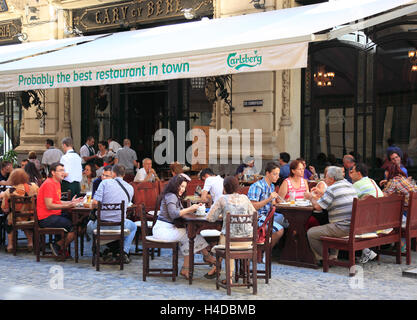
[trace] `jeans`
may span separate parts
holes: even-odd
[[[131,244],[134,238],[136,233],[137,227],[135,223],[128,219],[125,219],[124,225],[125,229],[129,229],[130,231],[129,235],[125,236],[124,239],[124,252],[128,254],[130,251]],[[87,232],[91,238],[93,236],[93,232],[97,227],[97,221],[89,221],[87,227]],[[102,229],[120,229],[120,227],[116,226],[105,226],[107,227],[102,227]]]

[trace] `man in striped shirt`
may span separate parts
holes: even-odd
[[[310,199],[315,210],[320,210],[324,209],[328,211],[329,224],[313,227],[308,230],[307,235],[311,248],[315,256],[318,261],[322,260],[322,242],[320,239],[321,236],[342,237],[349,235],[352,210],[353,199],[357,197],[357,193],[351,184],[345,180],[341,168],[330,166],[327,170],[325,181],[328,187],[322,197],[316,201],[309,192],[305,194],[306,199]],[[337,259],[338,250],[331,249],[329,259]]]

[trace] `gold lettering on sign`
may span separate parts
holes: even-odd
[[[113,20],[112,22],[114,23],[119,20],[119,10],[118,8],[114,8],[113,11]]]
[[[108,9],[105,9],[104,12],[105,14],[103,22],[104,24],[106,23],[110,23],[110,17],[109,19]]]
[[[156,9],[156,14],[157,16],[163,13],[162,6],[162,0],[158,0],[156,3],[157,11]]]
[[[149,17],[154,14],[154,3],[151,1],[149,1],[147,7],[148,5],[148,14],[147,16]]]
[[[183,9],[182,7],[181,0],[176,0],[176,12],[181,12],[182,8]]]
[[[0,37],[11,37],[11,35],[10,24],[6,24],[8,25],[1,25],[0,28]]]
[[[99,15],[100,17],[100,13],[101,12],[97,11],[95,17],[96,15],[96,19],[95,19],[97,24],[101,24],[103,22],[101,21]]]
[[[167,7],[166,14],[168,14],[172,12],[173,12],[173,0],[166,0],[166,5]]]
[[[126,19],[127,15],[127,13],[128,7],[126,6],[121,8],[123,17],[123,19]]]

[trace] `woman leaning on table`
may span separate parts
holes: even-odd
[[[199,206],[199,204],[195,204],[187,208],[183,208],[181,200],[185,195],[185,191],[189,180],[185,174],[180,174],[173,177],[166,186],[162,193],[162,197],[158,219],[152,231],[155,238],[168,241],[179,241],[180,252],[184,255],[184,263],[180,273],[183,276],[187,279],[189,278],[189,239],[185,228],[179,228],[174,225],[174,220],[181,217],[185,217],[195,212]],[[204,238],[200,235],[195,236],[194,251],[196,253],[201,251],[204,257],[204,261],[214,265],[216,261],[207,250],[208,244]]]
[[[252,203],[246,195],[238,193],[239,187],[239,183],[236,177],[232,176],[229,176],[225,178],[223,183],[225,195],[221,196],[214,204],[206,217],[207,220],[213,222],[217,220],[222,214],[223,218],[223,224],[219,241],[219,245],[225,245],[226,221],[226,212],[229,212],[233,215],[246,215],[253,214],[253,212],[257,211],[254,207]],[[253,231],[252,224],[237,224],[231,226],[231,237],[251,237]],[[206,278],[211,279],[215,278],[216,274],[216,267],[214,266],[205,276]],[[232,276],[234,265],[233,259],[230,260],[230,277]],[[250,245],[250,242],[241,242],[237,244],[240,246]]]
[[[308,183],[306,179],[304,179],[304,166],[302,162],[303,161],[295,160],[290,163],[290,176],[286,179],[284,181],[281,185],[279,189],[278,195],[286,201],[290,201],[290,197],[293,193],[295,196],[293,200],[304,199],[304,193],[309,191]]]

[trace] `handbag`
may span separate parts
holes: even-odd
[[[258,226],[257,235],[257,242],[258,244],[262,244],[265,243],[266,238],[266,234],[267,230],[266,229],[268,221],[274,216],[275,210],[275,206],[272,206],[272,207],[263,223],[259,228]]]

